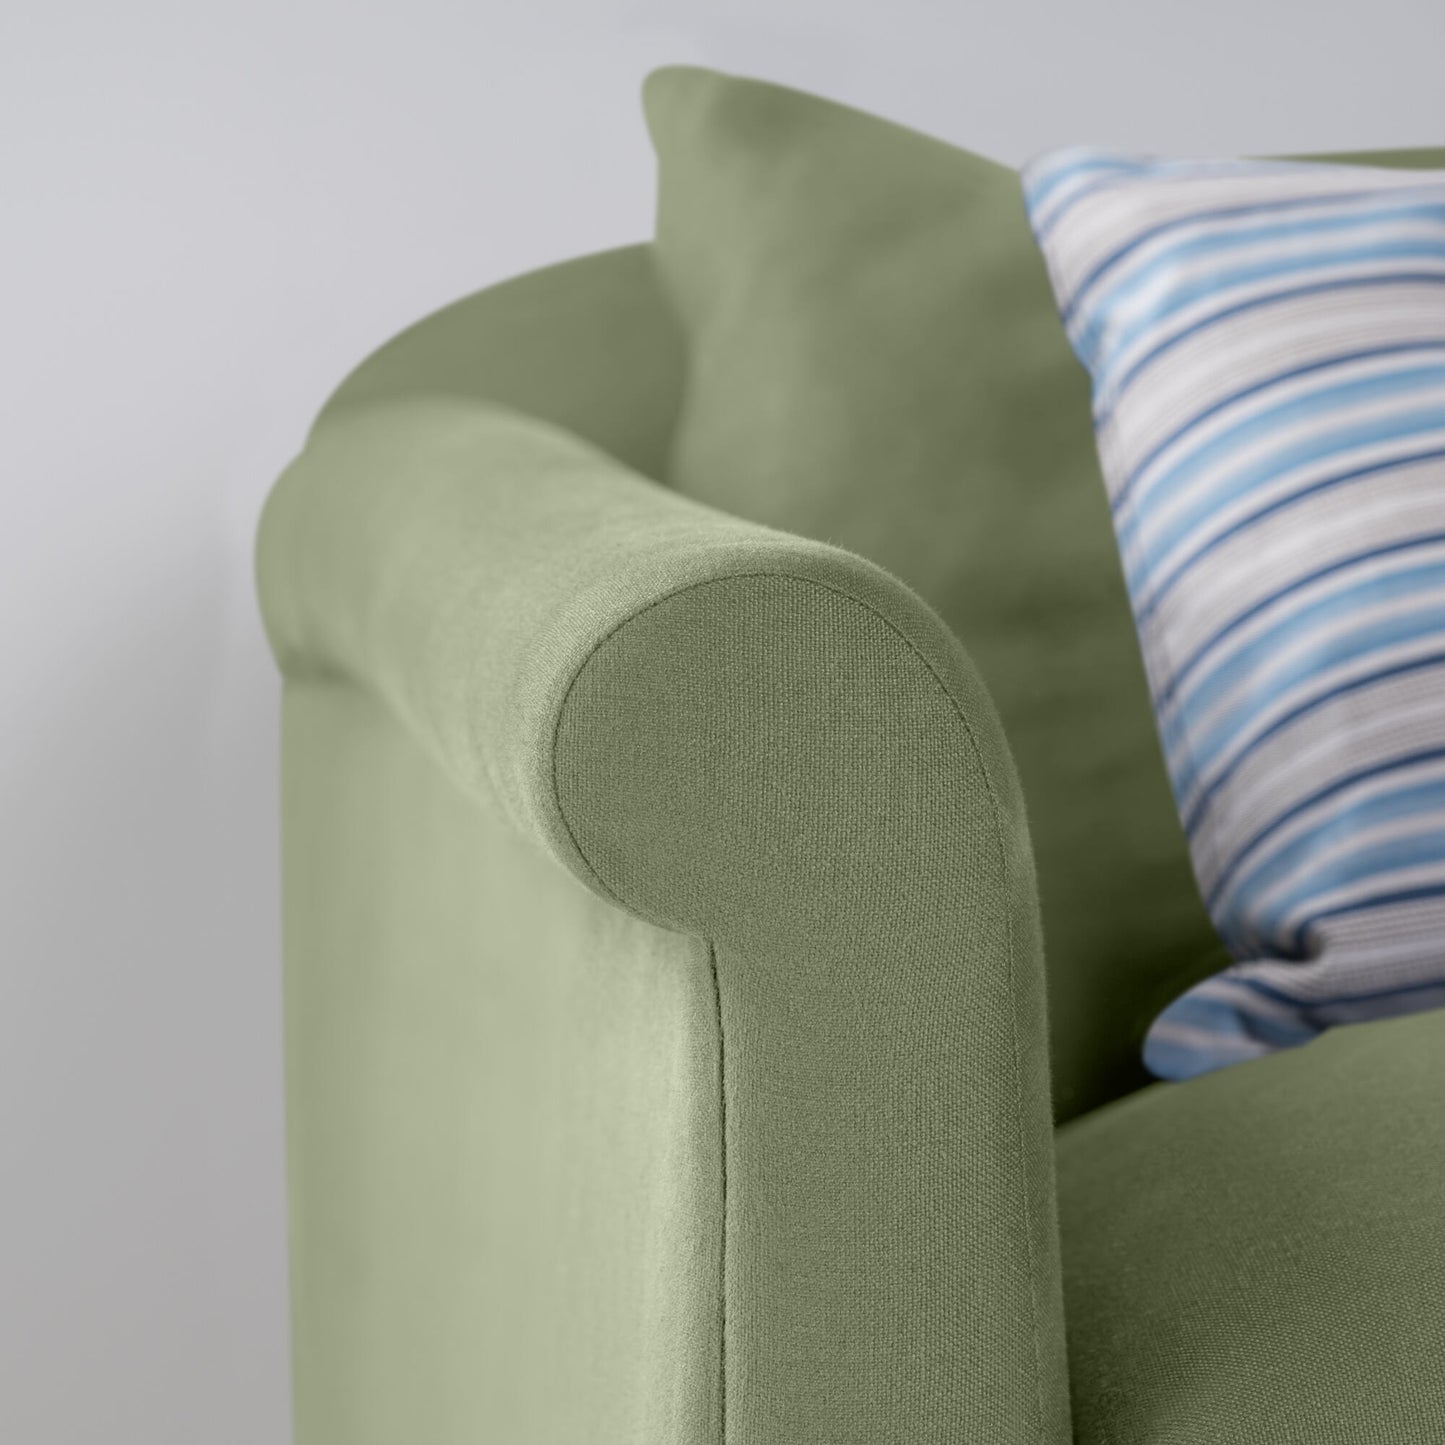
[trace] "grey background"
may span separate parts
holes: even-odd
[[[1440,71],[1445,19],[1439,0],[1032,3],[584,0],[465,4],[455,0],[27,3],[0,12],[0,1027],[0,1441],[24,1445],[252,1445],[289,1440],[276,845],[277,687],[251,598],[250,543],[259,504],[331,386],[370,349],[428,311],[509,274],[650,232],[655,174],[637,95],[653,65],[689,60],[833,95],[1015,164],[1051,145],[1087,140],[1175,154],[1260,153],[1445,143]]]

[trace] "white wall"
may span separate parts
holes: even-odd
[[[1445,142],[1439,67],[1445,24],[1440,0],[1270,0],[942,3],[938,0],[476,1],[249,0],[245,4],[13,0],[0,15],[0,918],[0,1441],[24,1445],[255,1445],[288,1439],[276,840],[277,687],[252,602],[249,545],[260,502],[333,383],[371,348],[430,309],[517,271],[648,233],[654,173],[637,97],[642,74],[667,60],[706,63],[830,94],[1015,163],[1045,146],[1083,140],[1175,153],[1263,153]]]

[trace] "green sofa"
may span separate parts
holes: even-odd
[[[1032,649],[1018,602],[1004,644],[944,620],[898,548],[855,546],[839,526],[810,534],[720,506],[674,485],[671,444],[693,379],[687,329],[660,280],[654,244],[638,243],[530,273],[447,306],[380,348],[340,384],[266,504],[257,548],[261,608],[282,675],[285,1006],[295,1413],[297,1445],[851,1445],[1048,1442],[1130,1445],[1445,1441],[1445,1011],[1337,1030],[1313,1044],[1179,1084],[1150,1083],[1136,1062],[1142,1026],[1174,988],[1218,965],[1155,757],[1134,782],[1031,757],[1022,681],[1065,655],[1053,633]],[[1093,879],[1136,798],[1158,874]],[[1168,968],[1108,939],[1132,890]],[[1124,606],[1113,561],[1090,551],[1100,605]],[[1132,728],[1152,726],[1141,681],[1126,679]],[[1028,576],[1030,534],[999,565]]]

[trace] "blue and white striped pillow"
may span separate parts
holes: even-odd
[[[1445,1005],[1445,173],[1297,162],[1171,160],[1076,147],[1040,156],[1023,169],[1025,200],[1073,348],[1092,376],[1097,443],[1169,773],[1205,904],[1236,963],[1182,995],[1153,1022],[1144,1060],[1154,1074],[1177,1079],[1311,1039],[1326,1027]]]

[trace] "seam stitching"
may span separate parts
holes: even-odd
[[[721,1219],[719,1252],[718,1329],[719,1352],[718,1399],[719,1441],[725,1445],[727,1438],[727,1281],[729,1204],[728,1175],[728,1126],[726,1060],[720,976],[716,949],[710,942],[708,946],[716,1010],[718,1049],[717,1057]]]
[[[814,577],[776,568],[757,568],[699,579],[668,591],[617,622],[592,645],[569,680],[558,705],[551,741],[550,774],[553,805],[575,852],[602,893],[640,918],[651,915],[627,902],[604,881],[581,847],[562,805],[557,774],[558,741],[563,715],[579,678],[606,642],[634,621],[661,605],[702,587],[760,577],[776,577],[803,583],[850,601],[888,627],[926,669],[952,707],[967,736],[989,800],[990,821],[1004,880],[1011,879],[998,796],[974,729],[961,704],[941,678],[930,660],[898,625],[865,600],[844,589]],[[1028,1195],[1022,1110],[1023,1088],[1018,1010],[1015,936],[1010,907],[1005,904],[1004,915],[1008,959],[1015,1126],[1020,1186],[1027,1207]],[[1035,1407],[1038,1429],[1043,1429],[1045,1416],[1039,1331],[1040,1313],[1036,1276],[1037,1262],[1030,1211],[1025,1207],[1025,1246],[1032,1318],[1031,1338],[1034,1360]],[[711,940],[707,941],[716,983],[716,954]],[[690,932],[674,923],[665,923],[673,931]],[[906,585],[890,574],[884,574],[896,585]],[[726,1263],[726,1232],[724,1227],[724,1267]],[[721,1041],[721,1017],[719,992],[719,1037]]]

